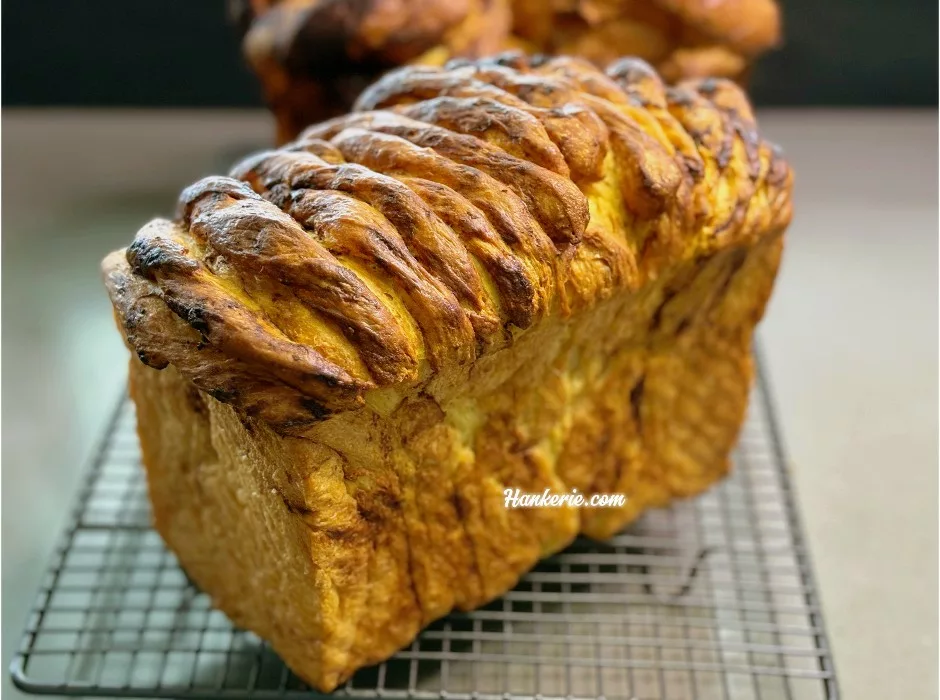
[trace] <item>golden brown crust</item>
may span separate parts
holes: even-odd
[[[522,201],[548,237],[561,246],[576,245],[587,223],[588,213],[586,201],[580,191],[570,180],[525,159],[511,155],[498,146],[489,144],[479,138],[467,135],[385,111],[355,113],[309,127],[303,135],[330,139],[346,129],[356,129],[398,137],[416,146],[433,150],[438,156],[457,165],[455,182],[461,190],[473,188],[472,180],[478,179],[480,172],[509,188]],[[477,110],[470,106],[466,113],[471,118]]]
[[[358,99],[353,109],[362,110],[385,108],[417,108],[434,100],[446,97],[486,100],[518,109],[533,116],[541,123],[549,137],[562,154],[573,180],[577,183],[596,181],[602,177],[602,162],[607,151],[608,131],[602,120],[590,110],[575,104],[567,104],[562,108],[553,110],[534,106],[499,87],[456,71],[448,71],[427,67],[416,67],[409,70],[395,72],[392,77],[378,81],[365,90]],[[460,65],[454,61],[450,65]]]
[[[623,99],[618,106],[592,92],[589,85],[580,83],[570,75],[558,75],[555,70],[561,59],[531,60],[518,53],[507,53],[472,63],[458,60],[449,64],[452,80],[468,79],[487,83],[520,99],[537,109],[557,112],[573,107],[591,111],[603,125],[603,131],[590,134],[592,139],[605,141],[605,147],[612,148],[624,175],[620,179],[621,192],[632,211],[643,218],[649,218],[662,211],[677,189],[680,175],[673,161],[628,113],[630,108],[622,92],[611,84],[612,93]],[[401,91],[408,90],[410,69],[391,72],[365,91],[357,102],[357,109],[385,106],[402,97]],[[604,77],[592,65],[582,64],[578,75],[589,74],[599,79]]]
[[[443,96],[397,107],[395,111],[421,122],[442,127],[456,133],[476,136],[506,154],[549,170],[565,178],[570,178],[570,170],[560,149],[551,139],[543,124],[523,109],[486,98],[455,98]]]
[[[146,364],[159,368],[171,364],[199,387],[286,434],[302,434],[329,414],[361,408],[374,389],[414,389],[448,368],[469,365],[517,339],[521,331],[554,314],[566,317],[624,289],[637,289],[675,265],[782,231],[790,217],[790,173],[774,148],[759,139],[746,98],[732,82],[717,80],[690,82],[667,90],[650,67],[636,60],[616,63],[605,74],[581,59],[531,59],[516,53],[439,68],[404,68],[389,74],[360,96],[356,112],[309,128],[294,144],[244,160],[228,177],[205,178],[182,193],[177,222],[156,221],[143,228],[124,255],[109,255],[104,264],[109,290],[128,342]]]

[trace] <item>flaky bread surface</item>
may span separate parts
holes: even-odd
[[[352,114],[313,126],[296,142],[237,164],[230,177],[204,179],[182,193],[178,220],[148,223],[129,248],[105,259],[105,276],[120,328],[137,357],[132,360],[132,388],[157,527],[193,579],[238,623],[264,636],[300,676],[324,691],[408,643],[423,626],[454,608],[471,609],[504,592],[540,558],[565,546],[577,533],[606,538],[650,507],[699,492],[722,476],[748,401],[751,335],[772,289],[790,209],[791,175],[776,149],[759,139],[747,102],[735,84],[708,80],[666,89],[646,63],[625,59],[603,72],[578,59],[533,59],[514,54],[439,68],[402,68],[366,90]],[[504,489],[624,493],[623,508],[506,509]]]

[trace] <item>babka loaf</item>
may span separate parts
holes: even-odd
[[[607,538],[649,508],[700,492],[724,475],[744,415],[752,376],[751,339],[772,287],[790,214],[791,174],[776,148],[760,139],[744,93],[728,80],[703,80],[666,88],[647,63],[622,59],[603,72],[582,60],[507,54],[484,60],[396,70],[364,91],[353,113],[310,127],[286,147],[249,157],[226,176],[205,178],[182,192],[176,220],[154,220],[102,264],[119,326],[132,352],[130,379],[156,527],[191,577],[233,621],[267,639],[297,674],[324,692],[409,643],[424,626],[453,609],[472,609],[504,593],[540,559],[566,546],[577,534]],[[626,503],[617,508],[506,508],[504,490],[624,494]]]
[[[347,111],[360,91],[383,71],[406,63],[438,65],[457,57],[474,59],[507,49],[581,56],[603,67],[622,55],[634,55],[653,63],[668,82],[695,77],[724,77],[743,81],[753,60],[780,40],[780,16],[774,0],[537,0],[230,0],[242,32],[244,55],[261,80],[265,96],[277,119],[280,143],[295,137],[306,125]]]

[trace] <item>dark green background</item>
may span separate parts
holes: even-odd
[[[229,23],[224,0],[8,0],[2,5],[3,105],[162,106],[251,106],[260,104],[257,85],[242,62],[235,33]],[[762,60],[751,87],[758,104],[829,105],[937,105],[937,52],[938,2],[928,0],[783,0],[786,46]]]

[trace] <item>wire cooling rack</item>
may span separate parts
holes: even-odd
[[[734,475],[701,497],[647,515],[637,524],[603,545],[580,539],[562,553],[543,562],[500,600],[474,612],[452,615],[429,626],[412,645],[383,664],[361,671],[335,695],[360,698],[508,699],[517,697],[699,700],[807,700],[838,697],[831,657],[764,379],[754,389],[749,416],[736,451]],[[124,399],[117,410],[80,497],[75,518],[44,580],[11,671],[17,687],[33,693],[80,696],[280,699],[318,696],[284,666],[268,645],[250,632],[238,630],[192,585],[149,524],[149,512],[130,403]]]

